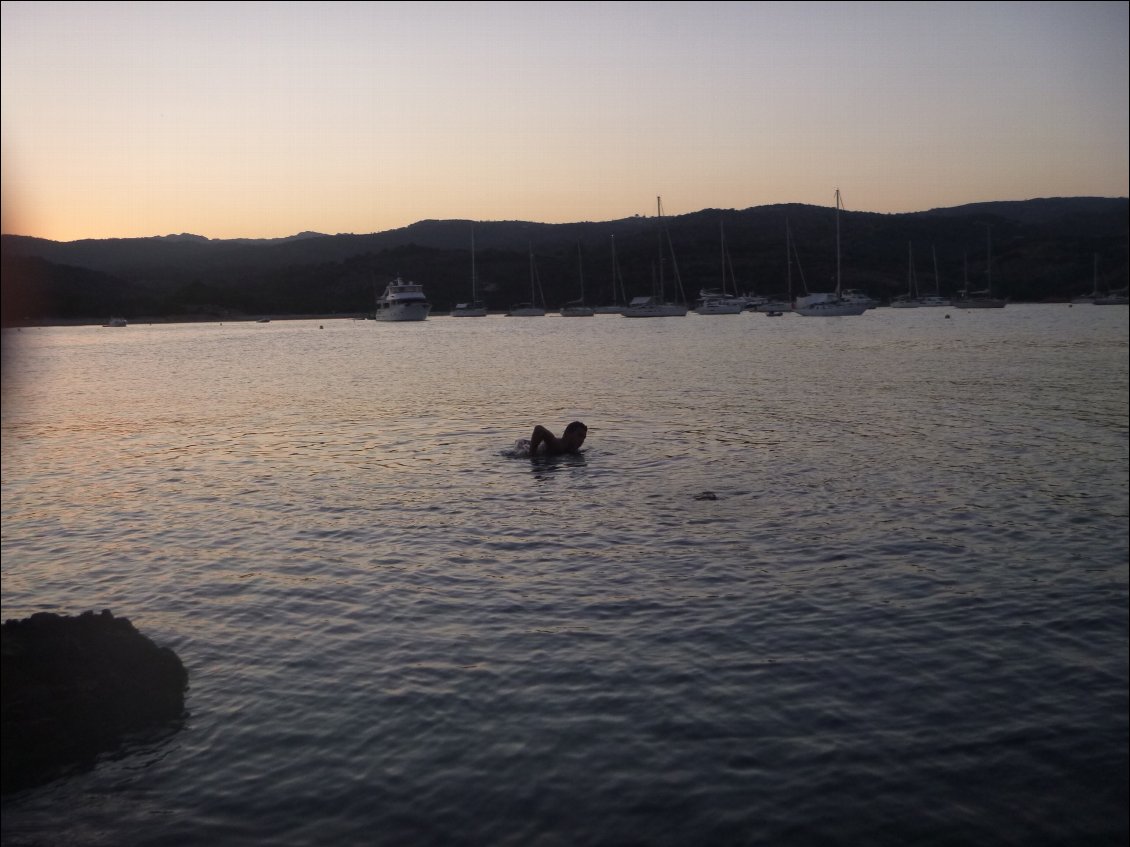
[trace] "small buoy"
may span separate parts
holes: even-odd
[[[950,315],[948,314],[946,314],[945,317],[946,319],[950,319]]]

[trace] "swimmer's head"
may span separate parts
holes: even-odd
[[[564,431],[564,436],[578,439],[578,442],[583,442],[587,434],[587,426],[583,423],[579,421],[573,421],[567,425]]]

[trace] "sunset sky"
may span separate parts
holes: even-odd
[[[848,210],[900,212],[986,201],[1058,196],[1128,196],[1128,6],[1127,2],[973,3],[66,3],[4,1],[2,5],[2,138],[3,232],[61,240],[193,233],[213,238],[282,237],[303,231],[369,233],[431,219],[598,221],[653,214],[660,194],[667,214],[788,202],[831,205],[838,187]]]

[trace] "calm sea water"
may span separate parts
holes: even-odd
[[[884,310],[838,319],[737,315],[673,319],[433,318],[418,324],[330,321],[23,329],[3,367],[3,618],[109,609],[182,657],[191,677],[182,729],[136,743],[85,772],[2,800],[5,844],[132,845],[838,845],[1126,843],[1128,828],[1128,315],[1124,307],[1010,305],[1004,311]],[[583,455],[530,461],[510,453],[539,421],[558,432],[575,417],[591,427]]]

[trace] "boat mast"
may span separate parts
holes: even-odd
[[[475,242],[474,229],[472,226],[471,241],[471,267],[472,275],[471,279],[472,285],[472,304],[477,300],[477,296],[475,254]]]
[[[932,244],[932,254],[934,271],[935,281],[935,295],[940,296],[940,281],[938,271],[936,255],[936,247]]]
[[[581,296],[579,301],[580,305],[584,305],[585,296],[584,291],[583,261],[580,242],[579,241],[577,247],[578,257],[579,279]]]
[[[610,235],[611,248],[612,270],[612,306],[622,302],[627,302],[617,295],[617,283],[619,275],[618,270],[618,266],[616,257],[615,238],[614,234]],[[623,287],[621,281],[621,293]]]
[[[837,188],[835,192],[836,208],[836,296],[839,300],[841,289],[841,269],[840,246],[840,215],[841,201],[840,190]]]
[[[991,271],[992,264],[991,243],[991,225],[986,223],[987,243],[987,296],[992,297]]]
[[[908,242],[908,298],[914,298],[914,278],[913,259],[912,242]]]
[[[721,291],[723,296],[727,295],[726,276],[726,254],[724,234],[724,221],[720,219],[720,234],[721,256],[721,270],[722,274],[721,283]]]
[[[530,276],[531,286],[531,306],[537,306],[535,281],[536,277],[536,269],[533,251],[532,250],[532,243],[529,243]]]
[[[787,265],[787,288],[788,298],[791,303],[793,299],[791,275],[792,259],[791,230],[787,216],[786,219],[786,243]]]
[[[658,249],[658,283],[657,298],[658,302],[664,302],[664,273],[663,268],[664,264],[663,247],[663,229],[661,197],[657,195]]]

